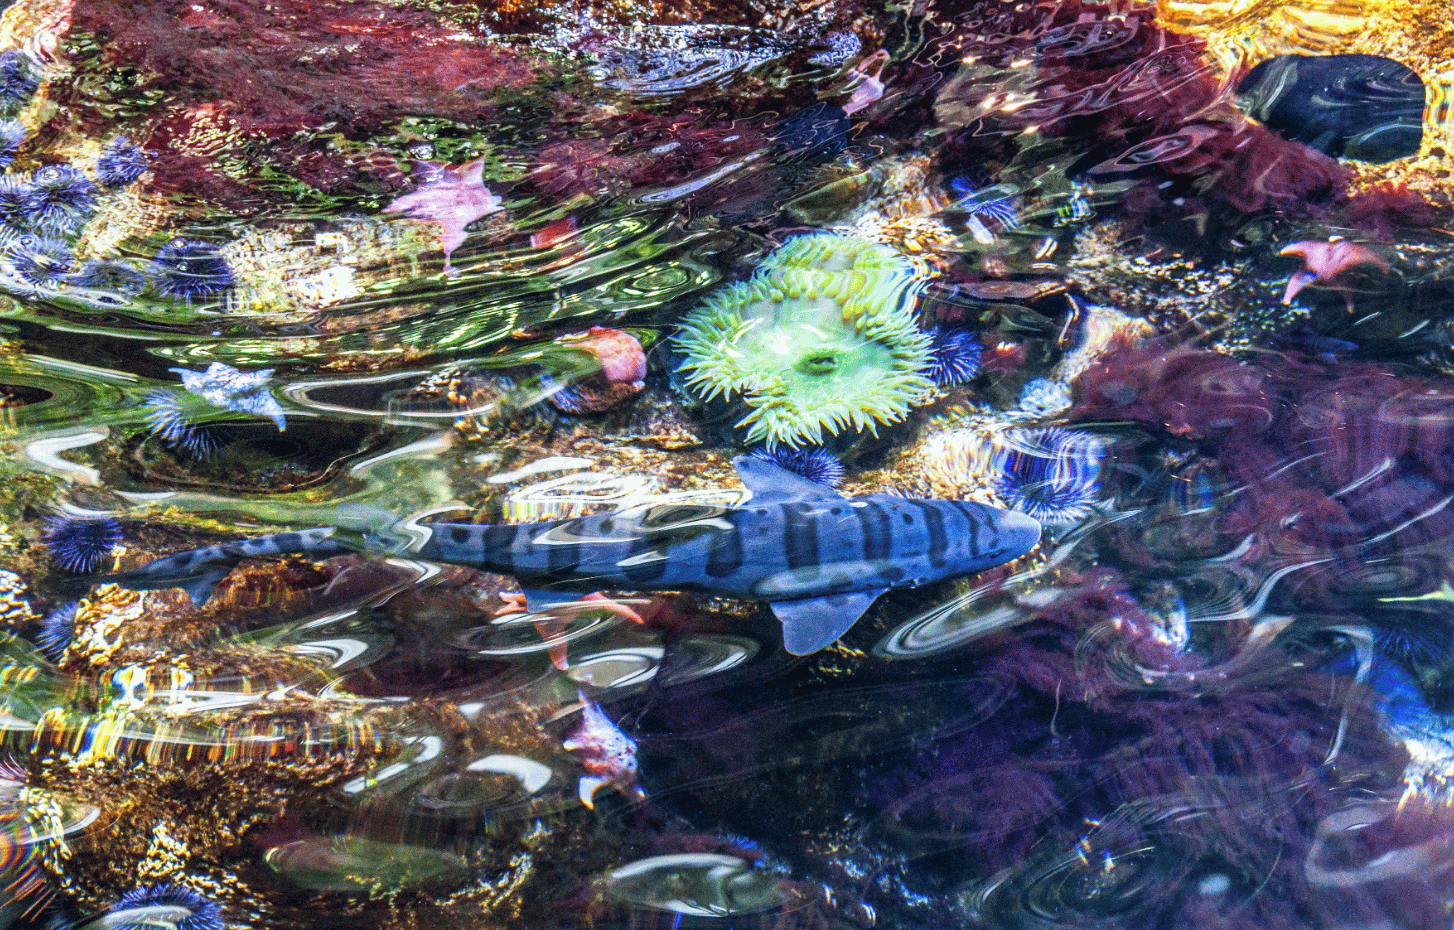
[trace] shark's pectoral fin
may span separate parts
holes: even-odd
[[[578,592],[560,591],[526,588],[521,587],[526,600],[526,609],[532,613],[543,611],[555,606],[574,602],[581,599],[583,595]]]
[[[796,655],[808,655],[829,645],[845,633],[887,588],[864,591],[850,592],[809,599],[773,602],[771,608],[783,625],[784,648],[790,653]]]
[[[204,606],[211,597],[215,586],[232,571],[232,566],[222,566],[208,571],[194,578],[188,579],[179,585],[189,596],[194,604],[199,607]]]

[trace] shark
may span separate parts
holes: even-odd
[[[732,461],[751,498],[738,507],[688,503],[656,503],[569,519],[516,524],[427,523],[423,540],[411,543],[408,556],[513,576],[521,584],[531,611],[570,601],[597,590],[678,591],[766,602],[782,624],[784,649],[795,655],[809,655],[839,639],[886,591],[975,574],[1028,554],[1040,542],[1041,524],[1022,513],[967,500],[915,499],[882,493],[849,498],[760,457],[740,456]],[[377,535],[337,526],[273,534],[176,553],[108,579],[136,590],[180,586],[198,603],[205,603],[216,583],[243,559],[293,554],[320,557],[377,550],[399,556]]]

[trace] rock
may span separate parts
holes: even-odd
[[[1281,55],[1259,63],[1237,85],[1237,102],[1244,111],[1285,137],[1303,143],[1330,156],[1372,162],[1386,162],[1416,154],[1421,145],[1425,90],[1422,80],[1413,70],[1398,61],[1380,56],[1351,54],[1318,56]]]

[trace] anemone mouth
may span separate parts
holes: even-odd
[[[827,234],[796,238],[765,260],[753,278],[718,290],[686,318],[675,342],[683,351],[687,387],[707,401],[719,397],[741,400],[749,410],[736,424],[748,430],[747,441],[794,448],[821,443],[825,437],[850,429],[876,434],[878,425],[899,422],[932,388],[930,338],[916,327],[912,310],[919,280],[913,264],[887,247],[850,237]]]

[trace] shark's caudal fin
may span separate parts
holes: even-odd
[[[827,486],[811,480],[763,459],[745,455],[734,457],[733,463],[744,486],[753,493],[753,503],[766,504],[815,500],[843,500],[842,496]]]
[[[848,631],[861,616],[887,588],[849,592],[817,598],[775,602],[771,605],[774,613],[782,623],[784,647],[792,655],[807,655],[826,647]]]
[[[365,534],[335,527],[322,527],[301,531],[276,533],[182,552],[157,559],[139,568],[105,577],[106,581],[137,590],[153,590],[167,588],[182,588],[199,607],[210,599],[216,585],[238,564],[247,559],[299,554],[322,558],[362,551],[369,547]]]

